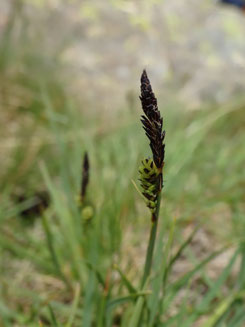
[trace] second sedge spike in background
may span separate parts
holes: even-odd
[[[85,222],[89,222],[94,215],[94,207],[92,203],[89,200],[87,196],[87,192],[90,176],[90,166],[89,157],[87,152],[86,151],[83,158],[82,169],[82,174],[80,190],[79,199],[79,206],[81,210],[81,214]]]
[[[81,203],[82,203],[85,197],[87,188],[89,181],[89,167],[90,169],[88,153],[86,151],[83,158],[82,175],[81,185],[80,194],[80,199]]]

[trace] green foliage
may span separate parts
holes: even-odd
[[[144,231],[149,224],[149,218],[147,212],[138,219],[138,204],[142,207],[142,202],[131,185],[130,180],[137,177],[137,163],[146,145],[142,140],[139,124],[132,124],[132,120],[137,121],[137,116],[125,118],[117,130],[106,135],[98,141],[92,120],[90,131],[79,136],[78,127],[83,125],[82,116],[79,124],[79,115],[72,108],[68,119],[75,134],[73,142],[68,141],[69,129],[64,135],[64,125],[56,121],[50,120],[51,125],[47,129],[56,139],[43,157],[44,164],[38,166],[33,162],[35,168],[18,179],[42,180],[41,175],[52,199],[50,208],[46,210],[41,221],[37,218],[34,227],[27,228],[21,224],[19,213],[22,208],[8,201],[8,190],[5,194],[6,201],[1,204],[1,229],[2,235],[0,243],[3,256],[10,263],[2,262],[2,275],[4,283],[9,290],[7,295],[3,287],[0,307],[3,324],[7,326],[14,320],[21,326],[34,326],[40,321],[55,319],[61,326],[72,323],[73,326],[98,324],[102,326],[110,326],[114,324],[123,326],[131,319],[136,303],[140,311],[146,304],[150,311],[148,315],[142,317],[142,326],[161,326],[162,322],[168,326],[174,326],[182,321],[186,321],[186,326],[192,326],[201,316],[207,316],[207,326],[215,326],[218,321],[235,322],[241,326],[244,322],[241,309],[243,282],[244,261],[242,261],[239,283],[230,282],[233,260],[217,281],[212,281],[209,285],[205,297],[196,294],[198,305],[189,301],[188,296],[182,300],[179,311],[175,314],[171,314],[175,301],[182,292],[187,292],[196,275],[206,279],[209,265],[220,253],[210,250],[202,260],[195,259],[193,268],[180,276],[172,279],[173,270],[183,254],[193,250],[189,246],[193,239],[193,233],[185,239],[181,235],[185,223],[193,223],[193,215],[201,223],[209,227],[217,218],[211,214],[217,202],[224,201],[229,204],[234,212],[230,218],[226,218],[222,233],[216,236],[223,242],[227,239],[238,246],[236,256],[243,252],[241,230],[236,228],[238,223],[244,229],[244,222],[236,210],[241,210],[242,192],[235,188],[242,175],[242,162],[239,158],[242,145],[235,136],[232,143],[229,134],[236,133],[233,127],[239,125],[241,110],[233,105],[228,109],[221,108],[214,114],[212,109],[189,118],[188,112],[182,121],[177,122],[177,130],[173,127],[176,123],[174,113],[164,109],[168,122],[168,132],[172,137],[168,144],[168,157],[165,174],[166,178],[164,193],[166,207],[160,217],[160,233],[151,277],[143,291],[136,290],[139,283],[137,270],[143,268],[136,262],[132,272],[130,261],[130,250],[125,250],[125,229],[130,228],[133,232],[129,249],[140,249],[140,244],[145,241]],[[85,224],[76,199],[80,186],[81,152],[85,146],[91,152],[91,182],[88,193],[95,207],[94,215],[89,224]],[[18,291],[10,283],[14,276],[8,277],[7,272],[15,261],[33,265],[32,273],[27,279],[35,285],[31,289],[26,285],[18,285]],[[35,282],[35,276],[40,276],[44,280],[50,276],[63,285],[58,293],[49,294],[48,288],[44,285],[41,294]],[[174,210],[177,206],[182,213],[175,224],[173,237],[169,233]],[[230,163],[233,167],[234,175],[226,173],[228,156],[234,158]],[[216,155],[218,150],[219,151],[217,166],[210,165],[212,156]],[[48,116],[55,117],[54,108],[45,105]],[[226,287],[229,287],[232,297],[224,297]],[[35,232],[43,228],[46,237],[41,237]],[[224,182],[218,184],[214,181],[225,176]],[[23,301],[33,303],[21,309]],[[54,316],[51,318],[47,303],[51,306]],[[228,226],[232,226],[233,220],[236,225],[231,231]],[[19,272],[25,278],[25,272],[20,268]],[[51,105],[52,98],[47,99],[46,103]],[[221,150],[226,137],[226,148]],[[153,293],[148,292],[151,284],[153,288]],[[80,285],[80,291],[76,291],[76,285]],[[176,251],[171,250],[174,243]],[[238,318],[231,320],[230,315]],[[55,157],[51,157],[55,148]],[[186,140],[183,145],[183,134]],[[221,251],[226,251],[229,246]]]
[[[27,50],[13,44],[12,39],[14,28],[13,21],[4,32],[4,43],[0,49],[0,65],[4,95],[9,95],[18,105],[6,107],[1,104],[1,110],[12,114],[1,125],[3,143],[13,119],[21,126],[14,135],[17,141],[4,150],[1,162],[0,243],[0,325],[25,327],[48,326],[123,326],[182,326],[191,327],[198,324],[203,327],[242,327],[245,321],[244,306],[245,239],[244,198],[244,98],[237,98],[224,106],[207,108],[191,113],[177,103],[160,101],[166,122],[167,138],[166,164],[164,168],[164,205],[159,217],[159,229],[151,273],[140,286],[143,270],[142,266],[150,225],[149,214],[131,184],[131,179],[136,180],[138,164],[148,146],[138,121],[139,113],[124,111],[104,117],[102,113],[87,116],[87,107],[73,100],[58,77],[59,66],[53,59],[54,69],[49,72],[50,65],[37,53],[32,56]],[[24,224],[21,212],[32,205],[32,195],[44,188],[50,196],[51,204],[41,217],[34,217],[34,225]],[[80,190],[81,172],[81,158],[86,148],[91,162],[91,177],[87,195],[89,200],[81,209],[76,200]],[[155,186],[147,180],[150,172],[156,172],[151,160],[144,159],[140,172],[146,190],[152,198]],[[213,263],[221,254],[226,256],[222,271],[210,275]],[[27,201],[15,203],[12,194],[19,190],[27,194]],[[199,251],[201,239],[206,230],[211,245]],[[21,9],[20,1],[12,13],[14,18]],[[25,101],[21,102],[14,92],[17,88]],[[21,65],[22,75],[18,73],[17,65]]]

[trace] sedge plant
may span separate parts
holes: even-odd
[[[146,71],[144,70],[141,77],[141,94],[140,98],[144,114],[141,119],[146,135],[150,141],[150,146],[152,153],[152,158],[149,158],[142,160],[142,165],[139,169],[141,185],[143,190],[142,194],[143,194],[146,200],[146,203],[151,212],[151,218],[152,224],[148,246],[143,277],[141,283],[141,287],[143,287],[151,271],[152,261],[156,236],[158,219],[160,209],[161,193],[163,186],[163,181],[162,172],[164,164],[165,150],[164,137],[165,139],[165,132],[163,129],[163,120],[158,109],[157,100],[154,94],[149,80]]]
[[[141,120],[145,133],[149,140],[152,154],[152,157],[148,158],[142,160],[142,164],[139,168],[141,186],[143,195],[147,206],[150,210],[151,214],[151,228],[147,250],[143,275],[140,286],[141,290],[144,290],[147,285],[150,276],[156,239],[160,207],[161,199],[161,194],[163,186],[163,172],[165,152],[165,146],[164,142],[165,136],[165,132],[163,129],[163,119],[158,109],[157,100],[153,92],[149,79],[145,70],[144,70],[141,77],[141,94],[140,98],[144,115],[142,115]],[[137,300],[136,309],[133,314],[131,321],[130,327],[134,327],[138,326],[141,319],[144,302],[142,297]]]
[[[81,208],[81,214],[84,221],[89,222],[93,216],[94,214],[94,209],[92,205],[88,199],[87,198],[87,190],[89,182],[90,176],[90,168],[89,157],[87,152],[86,151],[83,158],[82,167],[82,175],[80,188],[79,199],[78,199],[80,210]]]

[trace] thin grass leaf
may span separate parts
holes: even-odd
[[[93,314],[94,306],[95,306],[96,278],[94,273],[91,273],[86,284],[85,291],[83,309],[83,313],[82,326],[87,327],[88,327],[92,326]]]
[[[242,304],[238,310],[237,310],[235,315],[234,316],[230,321],[227,327],[243,327],[244,325],[245,320],[245,316],[244,303],[242,303]]]
[[[106,307],[107,299],[108,295],[107,292],[103,292],[102,296],[99,302],[99,308],[97,324],[98,327],[104,327],[105,323],[105,317],[108,325],[108,320],[110,320],[111,316],[111,314],[106,314]]]
[[[213,327],[229,308],[232,303],[234,300],[234,296],[232,293],[232,295],[222,301],[214,311],[214,312],[203,325],[200,326],[202,327]]]
[[[54,242],[52,234],[49,227],[48,221],[45,215],[45,213],[42,217],[43,226],[46,236],[48,247],[51,255],[52,261],[56,269],[56,271],[57,275],[61,278],[70,290],[72,289],[72,287],[69,281],[63,273],[59,263],[59,260],[56,253],[54,246]]]
[[[228,246],[226,246],[221,249],[216,251],[203,260],[195,267],[193,269],[186,273],[176,281],[166,286],[166,296],[165,296],[163,305],[165,310],[167,309],[178,294],[178,293],[182,288],[183,286],[188,284],[192,277],[208,264],[211,261],[226,250],[227,250]]]
[[[56,317],[52,308],[50,304],[48,304],[48,308],[50,313],[51,321],[54,327],[60,327],[60,326],[57,321]]]
[[[119,267],[118,265],[114,265],[115,270],[116,269],[120,276],[124,285],[125,285],[129,292],[133,294],[133,293],[136,294],[137,292],[136,288],[135,288],[126,276]]]
[[[67,323],[65,327],[72,327],[74,322],[75,317],[78,310],[79,301],[81,292],[80,286],[78,283],[75,288],[75,292],[74,299],[72,305],[71,312]]]
[[[214,312],[208,319],[205,323],[200,326],[203,327],[211,327],[216,326],[217,323],[225,313],[227,311],[228,311],[232,304],[235,300],[240,299],[244,300],[245,298],[245,292],[241,292],[239,293],[230,295],[222,301],[221,302],[214,311]],[[243,309],[243,317],[245,316],[244,307]],[[239,315],[239,321],[241,317]],[[233,324],[230,325],[233,327]]]
[[[182,327],[187,327],[191,326],[197,317],[201,315],[206,311],[207,311],[211,302],[217,295],[225,281],[229,275],[234,264],[238,256],[240,249],[239,249],[235,251],[235,252],[225,269],[224,269],[222,273],[214,284],[212,288],[208,291],[206,295],[201,302],[195,309],[195,310],[185,322]],[[226,305],[224,305],[226,308],[227,303]]]
[[[170,261],[166,270],[166,272],[164,276],[164,281],[167,277],[167,274],[170,273],[171,269],[175,262],[179,259],[183,252],[192,241],[197,232],[199,228],[200,227],[196,227],[190,235],[182,244],[179,248],[177,252],[172,257],[170,260]]]
[[[167,287],[167,292],[170,289],[175,292],[188,282],[195,274],[207,264],[215,258],[229,248],[227,247],[229,246],[225,246],[222,248],[214,252],[200,262],[198,265],[178,279],[178,280],[168,286]]]
[[[144,201],[145,203],[146,201],[146,200],[142,193],[133,179],[131,179],[131,181],[136,190],[140,196]]]
[[[230,260],[228,264],[219,277],[215,282],[212,288],[207,294],[202,301],[198,308],[201,312],[207,308],[210,303],[218,293],[219,292],[221,287],[224,283],[225,281],[228,277],[234,265],[239,253],[239,248],[234,254]]]
[[[245,287],[245,245],[243,242],[240,247],[241,254],[241,258],[240,269],[237,282],[239,289],[244,289]]]
[[[0,239],[0,246],[13,254],[19,258],[28,260],[47,273],[54,274],[55,274],[55,271],[53,265],[51,265],[44,260],[39,256],[36,255],[36,253],[19,245],[14,243],[12,240],[8,240],[7,238],[2,236]]]
[[[142,318],[142,312],[145,302],[145,297],[141,295],[142,296],[139,296],[137,300],[134,308],[133,313],[130,319],[129,323],[129,327],[136,327],[139,325],[140,321]],[[146,281],[142,291],[145,291],[148,285],[149,281],[149,276]]]
[[[101,285],[104,289],[105,287],[105,281],[102,275],[98,269],[91,263],[87,261],[85,261],[85,263],[90,270],[94,272],[96,276],[98,281]]]
[[[142,297],[144,296],[140,296],[137,301],[134,309],[133,314],[131,318],[129,323],[129,327],[138,327],[141,319],[142,319],[142,312],[145,301],[146,300]]]
[[[67,205],[62,202],[64,202],[52,181],[48,171],[45,165],[41,162],[40,168],[44,178],[46,184],[53,198],[53,204],[56,212],[59,218],[61,232],[63,237],[66,242],[68,250],[70,254],[70,260],[74,272],[78,277],[83,286],[86,281],[86,273],[85,264],[81,257],[80,245],[80,241],[77,233],[79,229],[76,225],[72,219],[71,213]],[[81,239],[81,234],[79,236]]]
[[[108,301],[107,305],[106,307],[107,311],[112,310],[116,307],[125,303],[130,302],[128,301],[133,301],[138,298],[141,297],[148,296],[152,293],[149,291],[140,291],[142,292],[133,293],[126,296],[121,297]]]

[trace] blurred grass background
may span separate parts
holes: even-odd
[[[110,280],[110,294],[115,297],[125,293],[125,288],[113,264],[117,264],[135,284],[142,269],[149,230],[149,214],[131,181],[137,181],[139,161],[149,154],[147,141],[140,125],[139,77],[143,68],[147,69],[163,115],[166,132],[166,164],[164,176],[165,182],[161,218],[163,242],[168,236],[172,221],[176,221],[174,250],[199,224],[199,229],[194,239],[174,267],[170,277],[171,284],[218,249],[228,245],[227,250],[204,267],[173,298],[170,291],[162,321],[165,326],[178,326],[185,320],[185,326],[244,326],[244,282],[245,260],[241,250],[237,262],[230,261],[235,249],[244,249],[245,222],[244,217],[244,135],[245,43],[244,39],[245,15],[231,8],[225,8],[211,1],[124,1],[47,1],[15,0],[0,2],[0,107],[1,113],[0,132],[1,138],[0,187],[1,191],[0,212],[0,280],[0,326],[70,326],[126,326],[130,310],[125,303],[116,310],[107,303],[108,317],[106,324],[103,319],[105,281]],[[86,150],[90,156],[91,176],[87,197],[94,210],[94,216],[88,224],[84,222],[76,202],[81,180],[81,159]],[[20,215],[23,209],[32,206],[36,192],[49,191],[52,205],[39,217],[27,226]],[[235,299],[226,316],[219,316],[216,310],[228,303],[232,293]],[[14,200],[14,194],[25,194],[25,201],[19,203]],[[221,272],[228,273],[218,282]],[[216,283],[220,286],[214,291]]]

